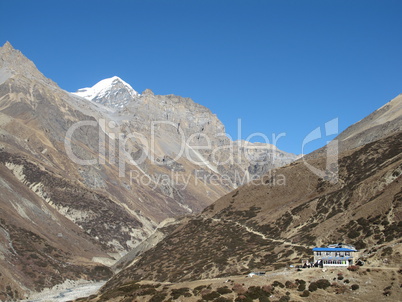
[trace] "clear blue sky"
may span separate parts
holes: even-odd
[[[301,141],[311,130],[338,116],[340,131],[364,117],[402,92],[402,1],[340,0],[292,1],[284,0],[268,1],[208,0],[74,1],[40,1],[0,0],[0,44],[8,41],[32,60],[43,73],[68,91],[93,85],[101,79],[118,75],[140,92],[150,87],[156,94],[175,94],[188,97],[209,108],[223,121],[229,134],[237,139],[237,119],[242,118],[243,139],[253,132],[263,132],[270,138],[273,133],[286,132],[287,136],[279,140],[278,147],[288,152],[301,153]],[[309,151],[325,143],[325,140],[311,145]]]

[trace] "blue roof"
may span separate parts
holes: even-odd
[[[343,248],[329,248],[327,247],[323,248],[316,247],[312,249],[313,251],[324,252],[356,252],[356,250],[355,249]]]

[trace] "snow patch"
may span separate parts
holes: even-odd
[[[113,87],[115,84],[119,83],[119,82],[123,84],[130,93],[131,96],[134,97],[139,95],[131,86],[120,78],[116,76],[113,76],[113,77],[105,79],[100,81],[92,87],[83,88],[74,93],[72,93],[76,95],[84,98],[91,101],[96,98],[101,98],[105,96]]]

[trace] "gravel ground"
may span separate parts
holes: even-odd
[[[63,302],[91,295],[97,292],[106,282],[89,282],[85,280],[77,281],[71,281],[69,280],[64,283],[57,285],[50,289],[46,289],[42,292],[36,293],[31,294],[27,300],[23,300],[23,302]]]

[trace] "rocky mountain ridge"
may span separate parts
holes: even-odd
[[[0,261],[2,274],[0,278],[0,299],[24,297],[29,290],[40,290],[71,279],[106,279],[111,271],[104,265],[109,265],[150,236],[164,219],[198,212],[237,185],[234,177],[220,178],[233,169],[230,164],[212,165],[212,150],[196,149],[210,138],[201,134],[197,137],[196,133],[209,133],[214,147],[224,142],[231,143],[226,138],[212,137],[220,130],[224,131],[223,125],[209,110],[187,98],[175,96],[156,96],[149,90],[140,95],[134,93],[119,79],[112,79],[113,91],[104,91],[91,101],[65,91],[41,74],[30,60],[7,42],[0,50],[0,178],[2,182],[1,212]],[[235,166],[244,175],[250,164],[244,161]],[[286,160],[268,163],[276,166]],[[121,107],[128,97],[134,99]],[[177,156],[181,150],[187,156]],[[227,151],[223,150],[220,155],[227,156]],[[77,244],[67,244],[66,239]]]
[[[106,130],[112,132],[117,137],[119,133],[141,136],[147,143],[137,144],[134,149],[142,155],[146,154],[153,159],[153,164],[161,165],[168,163],[178,166],[171,160],[178,158],[177,162],[180,166],[180,159],[184,158],[206,170],[201,174],[210,176],[214,173],[228,180],[227,185],[232,188],[245,183],[244,179],[250,179],[261,176],[269,170],[289,163],[298,157],[295,155],[281,151],[273,145],[240,141],[232,141],[226,136],[224,124],[209,109],[188,98],[171,95],[164,96],[156,95],[149,89],[145,90],[142,94],[130,95],[121,98],[114,104],[110,106],[109,95],[118,94],[120,90],[112,83],[126,83],[117,77],[99,81],[94,87],[85,89],[95,90],[101,86],[103,92],[97,95],[95,102],[103,105],[109,104],[103,114],[91,114],[98,119],[106,119]],[[143,162],[142,169],[146,172],[150,163]],[[109,123],[113,123],[113,129],[107,127]],[[85,98],[94,101],[92,96]],[[99,112],[99,108],[92,110]],[[82,93],[73,93],[78,96]],[[82,107],[80,102],[75,103]],[[109,96],[100,97],[105,94]]]
[[[338,140],[342,141],[345,146],[344,149],[352,149],[374,141],[389,135],[402,131],[402,94],[399,95],[360,121],[354,124],[341,133],[337,138]]]

